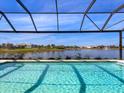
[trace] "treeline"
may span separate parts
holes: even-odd
[[[120,48],[118,46],[112,45],[107,46],[101,45],[97,46],[93,46],[92,48],[102,49],[107,48]]]
[[[74,45],[76,46],[71,46],[57,45],[53,44],[43,45],[29,44],[18,44],[6,43],[2,43],[4,44],[0,44],[0,48],[13,49],[20,49],[24,48],[22,49],[27,48],[54,48],[61,49],[74,48],[79,48],[81,47]]]
[[[80,46],[72,45],[72,46],[58,45],[52,44],[44,45],[30,44],[18,44],[6,43],[2,43],[4,44],[0,44],[0,48],[11,49],[19,49],[32,48],[47,48],[51,49],[49,48],[63,49],[80,49],[78,48],[83,49],[102,49],[109,48],[107,49],[112,48],[117,48],[119,47],[115,45],[111,45],[107,46],[103,45],[89,46]],[[124,46],[123,47],[124,49]]]

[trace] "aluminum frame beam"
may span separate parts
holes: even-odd
[[[108,23],[109,23],[110,20],[114,14],[124,8],[124,4],[123,4],[120,6],[112,12],[108,18],[100,31],[103,31]]]
[[[122,55],[123,51],[122,53],[123,48],[122,43],[122,32],[123,31],[119,32],[119,59],[122,60],[123,56]]]
[[[80,31],[76,30],[78,31],[37,31],[39,32],[33,31],[16,31],[16,33],[70,33],[70,34],[73,33],[110,33],[117,32],[121,32],[123,30],[106,30],[102,32],[98,31],[99,30],[86,31]],[[0,33],[15,33],[14,31],[8,30],[2,31],[4,30],[0,30]]]
[[[30,17],[34,27],[36,32],[37,32],[37,28],[35,24],[34,20],[31,13],[30,12],[20,0],[16,0],[19,5],[28,13]]]
[[[100,31],[100,29],[92,19],[86,14],[86,17],[93,23],[96,28]]]
[[[95,4],[96,0],[92,0],[92,1],[84,13],[83,18],[81,22],[80,30],[80,32],[83,26],[86,14],[87,14],[94,4]]]
[[[57,19],[57,29],[59,32],[59,20],[58,7],[58,2],[59,1],[55,0],[56,5],[56,9]]]
[[[0,20],[1,20],[3,16],[1,14]]]
[[[10,26],[13,30],[15,33],[16,31],[16,29],[15,28],[7,17],[4,13],[5,12],[0,11],[0,13],[5,19]]]
[[[124,18],[123,20],[117,22],[113,24],[106,28],[104,29],[108,29],[122,22],[124,22]]]
[[[85,12],[58,12],[58,14],[85,14]],[[32,14],[56,14],[56,12],[29,12]],[[87,14],[109,14],[113,12],[111,12],[87,12]],[[28,14],[25,12],[3,12],[6,14]],[[114,13],[119,13],[120,14],[124,13],[124,12],[116,12]]]

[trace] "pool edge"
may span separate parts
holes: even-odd
[[[23,63],[27,62],[25,63],[30,62],[37,62],[35,61],[39,62],[43,63],[41,62],[45,63],[44,62],[48,63],[49,62],[54,62],[52,63],[56,62],[54,63],[59,62],[68,62],[66,63],[73,62],[88,62],[88,63],[96,61],[94,62],[115,62],[124,64],[124,60],[0,60],[0,63],[11,62],[25,62]]]

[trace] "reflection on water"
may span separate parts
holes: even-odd
[[[72,58],[70,59],[83,58],[108,58],[106,59],[110,58],[114,58],[114,59],[119,57],[119,51],[117,50],[64,50],[66,51],[47,52],[42,52],[26,53],[17,53],[13,54],[9,53],[0,54],[0,58],[3,59],[7,59],[5,58],[12,59],[67,59]]]

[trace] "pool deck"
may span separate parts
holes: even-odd
[[[18,62],[23,62],[21,61],[26,62],[37,62],[35,61],[40,62],[42,63],[43,62],[82,62],[80,61],[85,62],[94,62],[92,61],[99,62],[116,62],[122,64],[124,64],[124,60],[0,60],[0,63],[11,62],[15,62],[13,61]]]

